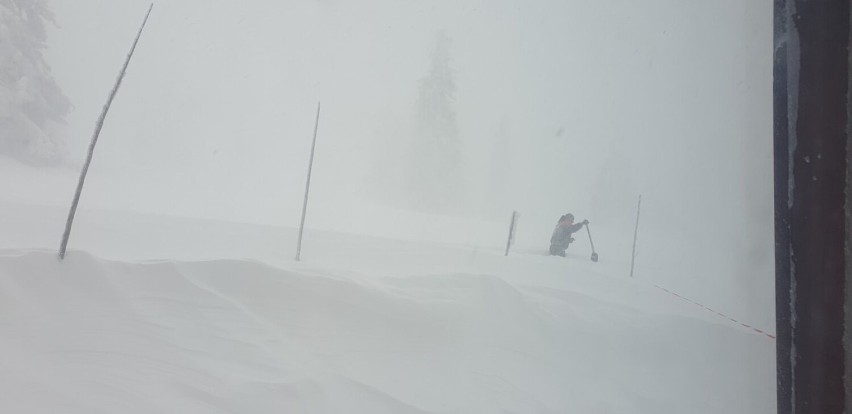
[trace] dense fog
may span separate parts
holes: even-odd
[[[771,2],[767,1],[487,1],[255,1],[160,0],[156,6],[102,132],[81,206],[286,226],[298,226],[317,101],[322,102],[307,228],[490,247],[504,245],[511,211],[521,212],[516,250],[545,252],[553,225],[564,212],[589,220],[601,258],[623,262],[627,278],[638,196],[643,195],[635,277],[670,287],[764,328],[773,326],[771,123]],[[139,0],[56,0],[49,3],[56,25],[47,24],[45,57],[55,81],[72,106],[53,134],[68,147],[63,160],[34,166],[62,184],[61,196],[39,194],[46,186],[15,194],[25,203],[68,202],[95,123],[149,3]]]

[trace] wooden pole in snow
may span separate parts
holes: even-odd
[[[297,250],[295,260],[300,262],[301,258],[301,249],[308,202],[311,179],[317,136],[319,119],[320,115],[321,103],[318,102],[316,119],[310,156],[307,176],[305,193],[301,218],[297,244]]]
[[[505,252],[505,256],[508,256],[511,246],[514,242],[517,224],[517,220],[520,214],[516,211],[513,211],[510,223],[509,233]]]
[[[73,222],[81,195],[85,179],[93,157],[94,150],[104,123],[105,119],[113,101],[119,89],[137,45],[153,8],[154,3],[151,3],[140,28],[114,86],[102,111],[96,124],[96,128],[88,149],[88,154],[80,175],[74,197],[69,212],[59,251],[59,259],[63,260],[66,254],[67,243],[68,243]]]
[[[639,197],[637,208],[637,215],[635,228],[634,232],[634,236],[631,261],[630,277],[633,278],[634,276],[634,271],[636,252],[636,248],[637,242],[639,221],[641,206],[641,194]]]

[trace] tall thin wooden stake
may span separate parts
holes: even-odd
[[[86,161],[80,174],[76,190],[68,216],[59,251],[59,259],[63,260],[66,254],[66,250],[69,239],[73,221],[81,195],[85,179],[93,157],[94,150],[104,123],[105,119],[113,101],[119,89],[137,45],[153,8],[154,3],[151,3],[140,28],[113,88],[103,109],[97,122],[95,131],[90,144]]]
[[[508,256],[511,247],[514,242],[517,224],[517,220],[520,214],[516,211],[513,211],[511,218],[509,232],[505,252],[505,256]]]
[[[309,195],[311,179],[317,136],[318,126],[320,115],[321,103],[318,102],[316,119],[310,156],[307,176],[305,193],[301,218],[297,244],[297,250],[295,260],[300,262],[301,258],[301,253],[302,241]]]
[[[639,219],[641,207],[641,194],[639,197],[637,208],[637,215],[635,228],[634,232],[634,236],[632,253],[631,262],[630,277],[633,278],[634,276],[634,270],[636,253],[636,249],[638,233]]]

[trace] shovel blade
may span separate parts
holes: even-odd
[[[598,262],[598,254],[596,253],[592,253],[591,256],[591,260],[594,262]]]

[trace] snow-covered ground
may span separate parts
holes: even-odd
[[[775,411],[774,341],[660,290],[647,282],[626,278],[625,265],[602,252],[600,263],[589,262],[587,246],[580,244],[567,259],[545,256],[538,250],[522,249],[505,258],[499,246],[439,244],[314,230],[307,231],[302,262],[293,262],[296,233],[292,228],[88,208],[104,195],[86,194],[73,231],[68,258],[62,263],[55,258],[71,189],[41,197],[14,193],[14,179],[72,182],[69,178],[35,176],[5,163],[4,196],[0,198],[0,412],[19,413],[225,413],[770,413]]]

